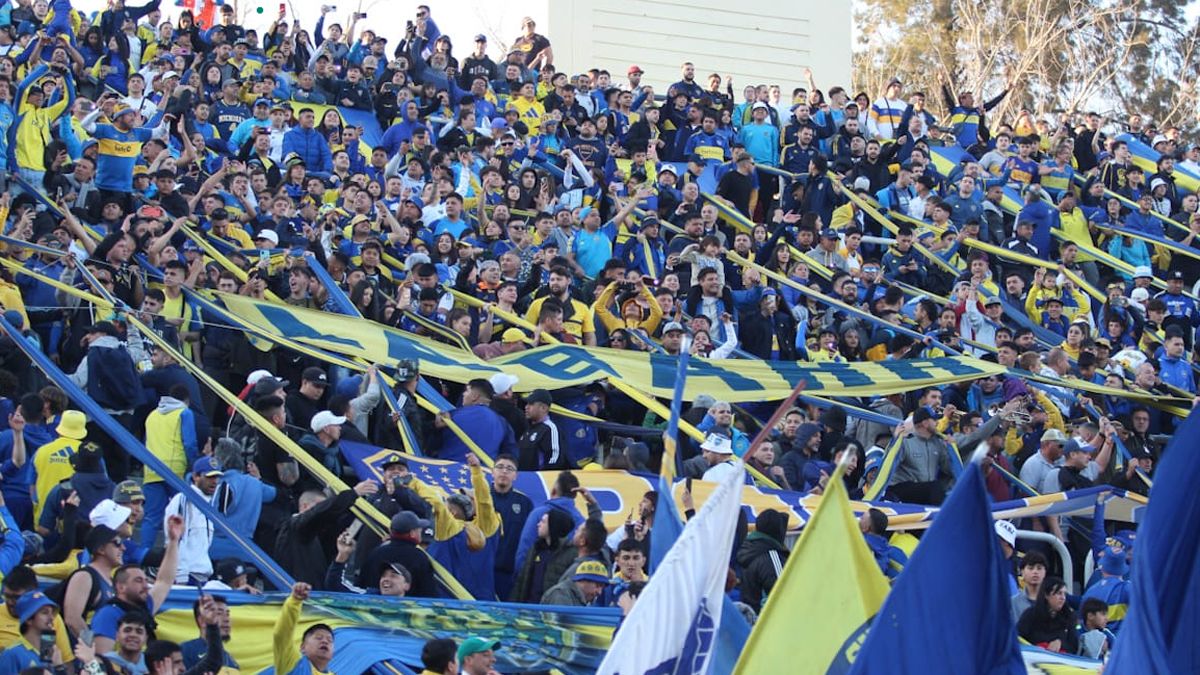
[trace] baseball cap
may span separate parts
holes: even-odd
[[[1151,143],[1152,148],[1160,143],[1166,143],[1169,139],[1165,135],[1159,134],[1154,137]]]
[[[238,577],[247,574],[246,567],[239,561],[232,559],[228,559],[219,562],[215,565],[213,578],[223,583],[228,584],[233,581]]]
[[[328,377],[326,373],[323,369],[314,366],[306,368],[302,374],[302,380],[321,385],[322,386],[327,386],[328,382]]]
[[[752,104],[752,110],[762,109],[765,110],[769,109],[769,106],[765,102],[759,101]]]
[[[1167,280],[1184,280],[1184,273],[1180,270],[1173,270],[1168,272],[1166,276]]]
[[[253,394],[260,397],[272,394],[286,387],[289,383],[289,381],[271,376],[266,376],[258,380],[254,385]]]
[[[641,67],[635,64],[630,66],[627,71],[627,74],[637,73],[641,74],[645,72]]]
[[[502,334],[501,339],[502,343],[510,343],[525,342],[525,335],[519,328],[507,328]]]
[[[462,642],[457,651],[457,658],[461,663],[465,657],[488,651],[495,651],[501,648],[501,642],[474,636],[468,638]]]
[[[607,567],[601,562],[596,560],[585,560],[579,564],[573,577],[573,581],[591,581],[604,584],[609,583],[610,579]]]
[[[535,389],[524,397],[527,404],[532,403],[541,403],[547,405],[551,405],[553,401],[552,395],[545,389]]]
[[[1063,433],[1063,432],[1057,429],[1052,428],[1045,431],[1041,437],[1041,442],[1056,442],[1065,445],[1068,439]]]
[[[1110,547],[1106,547],[1101,558],[1101,569],[1103,573],[1114,576],[1124,576],[1128,571],[1127,557],[1125,551],[1121,548]]]
[[[259,98],[254,102],[254,107],[264,106],[269,108],[271,105],[271,100],[267,98]]]
[[[702,450],[705,450],[719,454],[728,455],[734,454],[731,441],[728,437],[716,434],[709,434],[700,446]]]
[[[144,502],[145,498],[142,487],[136,481],[130,480],[125,480],[115,486],[112,499],[116,503],[120,505],[126,505],[131,503],[136,500],[140,500]]]
[[[417,359],[399,359],[396,365],[396,380],[404,382],[418,376],[419,372],[419,367]]]
[[[399,464],[408,467],[408,460],[399,453],[393,452],[384,457],[380,464],[381,468],[385,468],[391,465]]]
[[[127,522],[132,512],[129,507],[120,505],[111,499],[105,499],[98,503],[89,514],[89,521],[93,527],[102,526],[109,528],[114,532]]]
[[[518,377],[510,374],[501,372],[493,375],[489,377],[489,381],[496,395],[501,395],[510,391],[519,382]]]
[[[482,34],[477,34],[474,38],[475,43],[476,42],[487,42],[487,38],[486,35]]]
[[[1068,439],[1064,445],[1064,455],[1069,455],[1074,452],[1088,452],[1090,448],[1080,445],[1075,439]]]
[[[832,239],[838,239],[838,233],[831,229],[827,228],[822,230],[820,234],[821,238]]]
[[[270,241],[274,245],[278,245],[279,241],[278,235],[274,230],[264,229],[258,233],[256,239],[264,239]]]
[[[663,335],[674,331],[683,332],[685,328],[679,322],[675,321],[671,321],[666,324],[663,329]]]
[[[912,419],[913,423],[916,424],[923,422],[930,419],[934,419],[935,416],[928,406],[923,406],[916,409],[913,414]]]
[[[314,415],[310,425],[313,432],[317,433],[330,426],[339,426],[345,423],[347,418],[343,416],[338,416],[327,410],[322,410]]]
[[[415,529],[422,529],[431,526],[431,521],[420,518],[417,514],[411,511],[401,511],[391,518],[390,528],[393,533],[407,533]]]
[[[193,474],[208,477],[218,477],[223,475],[223,471],[219,468],[211,456],[202,456],[195,461],[192,468]]]

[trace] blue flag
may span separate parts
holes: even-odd
[[[1155,473],[1156,479],[1136,542],[1135,561],[1132,567],[1129,605],[1107,667],[1113,673],[1133,672],[1155,674],[1200,672],[1200,605],[1195,590],[1200,587],[1200,531],[1194,526],[1200,516],[1200,492],[1195,489],[1194,479],[1200,469],[1200,455],[1195,452],[1194,441],[1200,433],[1200,414],[1194,410],[1172,438]]]
[[[995,536],[990,506],[981,472],[974,465],[967,467],[897,581],[873,623],[848,672],[855,674],[915,675],[931,672],[931,664],[937,664],[936,672],[1022,675],[1026,672],[1011,614],[1009,573]]]

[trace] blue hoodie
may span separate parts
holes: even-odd
[[[574,497],[554,497],[535,507],[524,524],[518,544],[515,559],[516,569],[520,569],[526,555],[537,539],[537,525],[543,515],[553,508],[563,511],[572,517],[574,524],[572,531],[585,521],[585,517],[576,509]]]
[[[889,580],[896,578],[908,562],[907,556],[900,548],[890,545],[888,538],[872,533],[864,533],[864,538],[882,572],[886,575]]]

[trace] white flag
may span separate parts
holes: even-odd
[[[744,466],[739,460],[736,470],[722,481],[693,519],[687,523],[682,533],[655,572],[617,634],[598,670],[598,675],[701,675],[707,673],[713,657],[720,623],[730,553],[735,532],[744,484]]]

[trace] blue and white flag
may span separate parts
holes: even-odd
[[[732,547],[744,483],[744,466],[738,461],[738,470],[721,482],[695,517],[688,522],[679,538],[656,570],[634,607],[618,631],[604,660],[597,671],[598,675],[656,675],[677,674],[700,675],[708,672],[713,660],[725,597],[724,592],[729,559],[726,553]]]

